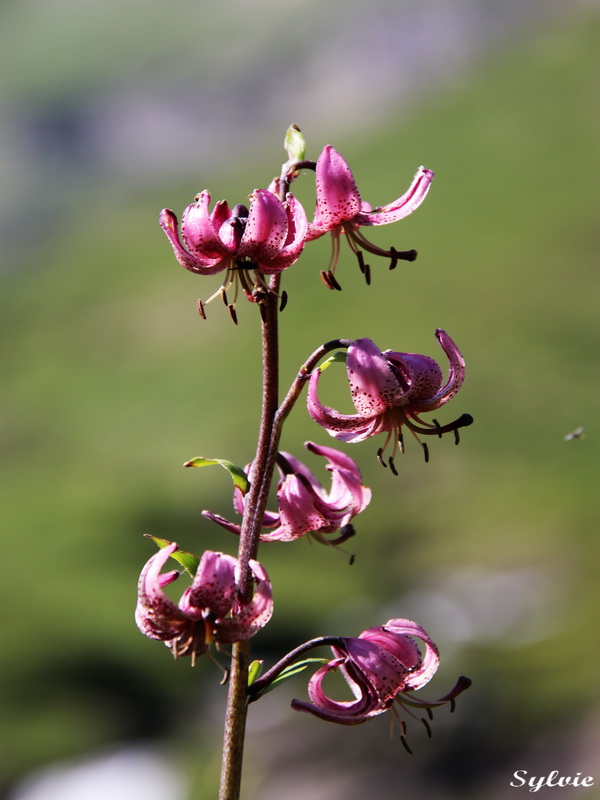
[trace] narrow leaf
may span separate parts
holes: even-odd
[[[171,557],[179,563],[189,574],[193,578],[197,571],[199,563],[199,559],[194,555],[186,551],[176,550]],[[161,549],[171,544],[171,541],[158,537],[146,534],[147,538],[149,538]]]
[[[199,467],[215,465],[219,465],[229,472],[235,486],[240,489],[243,494],[247,493],[249,486],[248,478],[244,470],[229,460],[223,459],[208,458],[202,457],[196,457],[184,463],[183,467]]]

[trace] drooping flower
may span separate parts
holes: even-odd
[[[316,208],[313,220],[308,226],[307,241],[311,241],[327,233],[332,234],[332,256],[328,270],[321,273],[324,281],[331,289],[340,289],[339,284],[334,276],[340,253],[340,238],[343,233],[356,256],[368,282],[371,276],[362,256],[362,250],[391,259],[390,270],[396,266],[398,259],[413,261],[417,255],[416,250],[398,251],[394,248],[385,250],[370,242],[360,230],[361,227],[383,225],[399,221],[416,210],[425,198],[434,176],[431,170],[420,167],[407,191],[392,203],[374,208],[362,200],[353,175],[346,161],[330,144],[323,149],[316,163]]]
[[[413,697],[412,692],[421,688],[433,677],[439,665],[439,653],[435,644],[421,626],[407,619],[392,619],[382,626],[367,629],[356,638],[341,638],[331,646],[334,658],[318,670],[311,678],[308,685],[309,702],[294,699],[291,704],[294,709],[310,713],[324,720],[346,725],[360,724],[392,708],[395,700],[401,707],[417,707],[427,710],[451,701],[471,684],[467,678],[460,678],[454,689],[440,700],[429,702]],[[333,700],[323,690],[323,681],[328,673],[337,671],[341,672],[354,696],[353,700]],[[418,637],[424,644],[423,653],[413,638]]]
[[[277,461],[280,477],[277,488],[277,512],[266,511],[263,521],[264,532],[260,536],[261,541],[291,541],[309,533],[321,543],[336,545],[352,535],[352,529],[348,527],[351,520],[367,506],[371,498],[371,490],[362,485],[362,478],[359,468],[351,458],[336,449],[308,442],[304,444],[310,452],[327,458],[326,469],[332,473],[331,487],[328,493],[309,469],[291,454],[285,452],[279,453]],[[239,535],[241,526],[209,511],[203,511],[203,515],[230,531]],[[244,496],[237,487],[234,491],[234,509],[241,516],[244,511]],[[324,534],[333,534],[340,531],[340,537],[325,539]]]
[[[212,275],[225,270],[226,274],[220,293],[222,294],[238,279],[249,300],[255,287],[266,288],[263,276],[278,273],[292,265],[299,257],[304,246],[307,224],[306,214],[300,202],[289,192],[283,202],[271,191],[258,189],[250,197],[250,207],[240,204],[230,210],[226,201],[219,201],[209,213],[210,195],[208,191],[201,192],[183,212],[180,237],[176,215],[167,208],[160,213],[160,223],[172,246],[177,260],[187,269],[200,275]],[[254,276],[254,285],[248,276],[251,271]]]
[[[206,551],[203,555],[192,583],[184,592],[178,605],[163,592],[163,587],[173,582],[180,575],[176,570],[160,574],[169,557],[178,549],[177,543],[170,543],[149,559],[140,576],[138,587],[138,600],[135,615],[136,623],[143,634],[152,639],[164,641],[175,657],[189,655],[194,665],[197,656],[206,653],[210,644],[231,643],[251,638],[269,621],[273,608],[271,586],[267,573],[257,561],[249,561],[256,584],[253,597],[247,602],[240,597],[235,576],[237,561],[234,557],[218,552]]]
[[[449,373],[445,384],[441,368],[435,360],[427,356],[410,353],[400,353],[389,350],[381,352],[372,340],[364,338],[352,342],[348,349],[346,363],[352,399],[357,414],[343,414],[320,403],[317,394],[320,370],[314,370],[310,378],[307,403],[310,416],[333,437],[346,442],[358,442],[381,433],[387,434],[384,446],[378,450],[379,461],[385,466],[382,455],[393,436],[394,442],[392,455],[389,459],[390,468],[395,471],[393,458],[398,447],[403,451],[402,427],[406,426],[415,436],[421,445],[428,461],[428,446],[419,439],[419,435],[436,435],[440,437],[446,432],[453,431],[458,444],[458,429],[471,424],[473,420],[470,415],[464,414],[456,420],[443,426],[435,420],[430,423],[419,418],[421,413],[433,411],[446,404],[459,390],[464,380],[465,363],[458,348],[445,331],[437,329],[436,336],[449,361]]]

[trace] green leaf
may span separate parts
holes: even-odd
[[[171,557],[179,563],[193,579],[197,571],[199,563],[199,559],[194,555],[188,552],[180,550],[176,550]],[[147,538],[149,538],[161,549],[173,543],[171,541],[158,537],[146,534]]]
[[[255,682],[261,674],[263,666],[263,660],[253,660],[249,666],[248,677],[248,686]]]
[[[319,369],[321,372],[328,368],[331,364],[336,363],[346,363],[347,352],[343,350],[337,351],[331,356],[324,361],[319,367]]]
[[[243,469],[230,461],[225,459],[220,459],[200,457],[196,457],[184,463],[183,467],[200,467],[214,465],[219,465],[225,469],[230,473],[234,485],[244,494],[248,491],[249,485],[248,477]]]
[[[319,664],[321,665],[329,663],[329,659],[325,658],[313,657],[296,662],[285,668],[278,676],[256,695],[256,697],[263,696],[279,686],[282,683],[288,680],[306,669],[310,664]]]
[[[301,161],[305,159],[306,142],[299,128],[296,124],[292,124],[286,131],[284,146],[288,154],[290,162]]]

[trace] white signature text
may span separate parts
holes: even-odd
[[[509,786],[517,788],[527,786],[529,792],[536,792],[545,787],[564,787],[568,786],[577,787],[592,787],[594,784],[594,778],[590,776],[582,777],[582,773],[578,772],[575,776],[561,776],[557,770],[554,770],[547,775],[539,777],[535,776],[528,777],[528,770],[516,770],[513,774],[513,779]]]

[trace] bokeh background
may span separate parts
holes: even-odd
[[[390,272],[372,259],[373,286],[366,287],[348,251],[338,272],[343,291],[330,293],[317,278],[329,255],[328,242],[316,242],[284,279],[291,300],[282,317],[283,385],[318,344],[335,337],[372,337],[380,347],[440,356],[433,332],[443,326],[461,346],[469,369],[465,385],[441,421],[469,411],[477,420],[456,449],[448,439],[433,442],[427,466],[416,443],[409,441],[396,478],[376,464],[374,442],[348,447],[374,491],[373,503],[357,522],[354,567],[337,551],[306,544],[264,547],[260,555],[274,582],[276,610],[272,623],[255,639],[255,653],[269,662],[307,638],[328,632],[348,636],[398,615],[417,619],[441,646],[443,667],[424,695],[441,696],[462,673],[474,680],[454,714],[436,712],[431,742],[419,724],[409,722],[410,758],[383,717],[350,730],[290,711],[290,697],[305,697],[305,676],[252,707],[244,777],[245,800],[401,798],[500,800],[527,791],[509,787],[514,772],[594,776],[596,788],[541,790],[537,797],[600,798],[600,702],[598,684],[600,602],[598,526],[600,279],[598,270],[599,4],[590,0],[422,0],[173,1],[131,0],[5,0],[0,29],[0,209],[2,304],[1,494],[3,511],[0,796],[9,800],[113,799],[194,800],[216,797],[225,692],[217,668],[206,658],[194,670],[139,634],[132,619],[138,573],[154,549],[144,533],[175,539],[188,550],[235,549],[235,542],[199,516],[203,507],[229,514],[232,488],[222,470],[184,470],[181,463],[196,455],[221,456],[244,465],[253,455],[258,408],[259,365],[256,308],[240,302],[238,328],[216,302],[201,321],[194,302],[212,293],[220,280],[202,279],[178,267],[156,220],[162,206],[180,213],[200,189],[237,203],[280,171],[284,131],[292,121],[302,126],[313,158],[330,142],[349,160],[365,199],[383,204],[402,194],[420,163],[436,170],[436,180],[424,206],[406,221],[372,234],[383,245],[419,249],[419,260]],[[285,432],[282,446],[301,455],[303,440],[331,443],[298,405]],[[299,194],[311,197],[310,174]],[[585,438],[564,440],[580,426]]]

